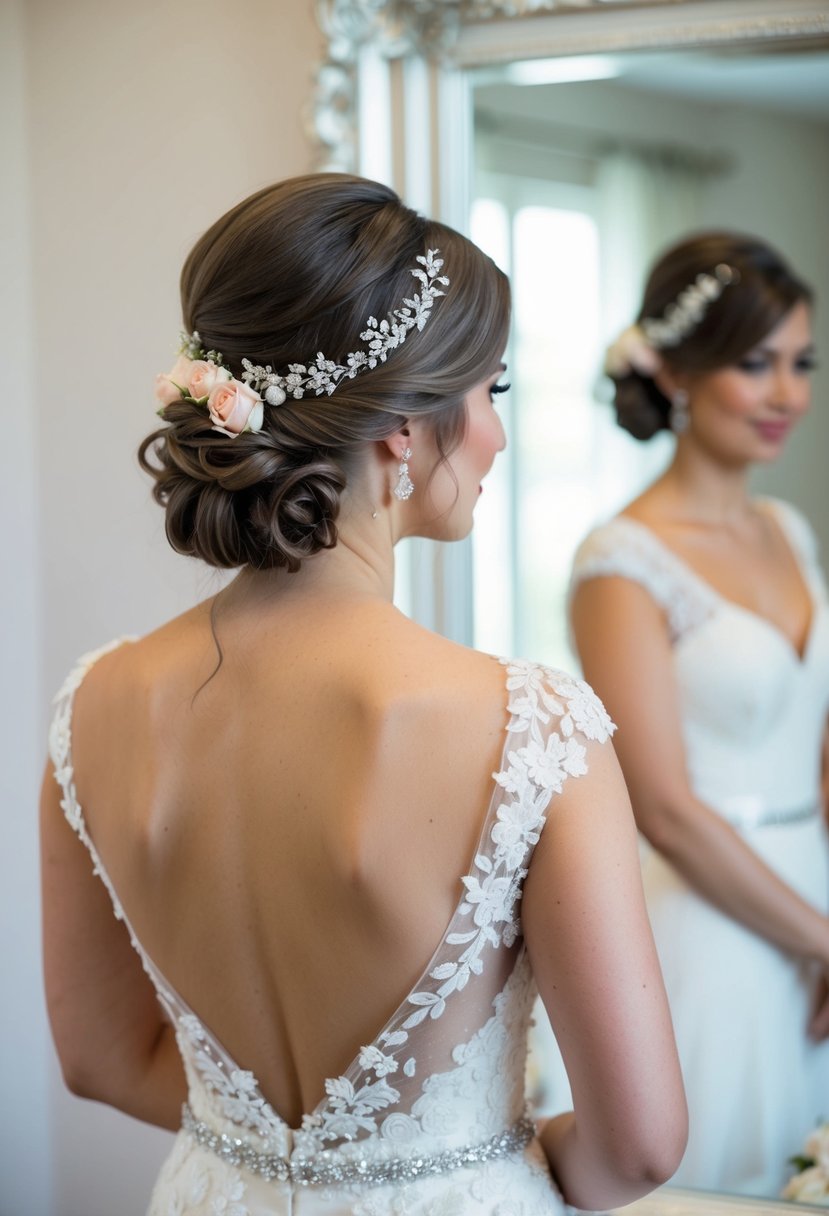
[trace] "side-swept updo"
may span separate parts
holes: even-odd
[[[442,460],[449,455],[465,433],[465,394],[495,369],[507,340],[510,308],[508,281],[487,256],[462,235],[409,209],[388,186],[341,174],[317,174],[283,181],[253,194],[217,221],[194,246],[180,276],[184,328],[198,332],[204,349],[219,351],[232,374],[241,379],[243,358],[285,374],[292,363],[310,363],[320,351],[337,363],[366,345],[359,339],[369,317],[385,318],[419,287],[410,272],[429,248],[439,249],[450,284],[446,296],[436,300],[424,330],[415,331],[377,367],[341,381],[331,396],[291,398],[277,408],[266,406],[263,430],[230,438],[212,429],[205,411],[185,399],[165,408],[165,425],[148,436],[139,448],[139,462],[155,478],[154,498],[166,508],[166,533],[174,549],[220,567],[283,567],[296,572],[304,558],[336,544],[341,496],[368,443],[388,437],[414,417],[429,418]]]
[[[692,236],[669,248],[651,268],[637,320],[661,318],[667,309],[700,274],[712,275],[718,265],[725,265],[735,272],[734,279],[706,308],[701,319],[680,343],[658,352],[667,367],[676,372],[705,373],[735,363],[764,339],[799,301],[812,302],[812,290],[796,276],[777,251],[756,237],[728,232],[711,231]],[[646,439],[669,426],[670,402],[652,377],[634,371],[614,379],[617,422],[637,439]]]

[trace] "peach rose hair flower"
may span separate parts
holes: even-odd
[[[604,373],[616,379],[620,379],[635,372],[647,377],[652,377],[658,373],[662,365],[662,359],[657,351],[649,341],[643,329],[638,325],[631,325],[607,348],[604,364]]]
[[[182,353],[169,373],[156,375],[154,389],[156,398],[160,401],[162,409],[158,412],[163,414],[163,408],[188,395],[190,377],[193,361]]]
[[[264,404],[259,394],[245,384],[234,379],[217,383],[210,393],[207,401],[208,413],[214,429],[232,438],[246,431],[257,432],[262,429],[264,414]]]
[[[155,381],[155,395],[160,403],[159,414],[163,418],[166,408],[177,401],[187,401],[206,410],[213,429],[233,439],[244,432],[257,432],[262,429],[264,418],[264,406],[260,394],[248,384],[233,378],[229,369],[223,366],[221,354],[215,351],[203,351],[198,332],[188,335],[182,334],[179,355],[170,373],[156,375]]]

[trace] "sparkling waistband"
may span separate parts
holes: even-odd
[[[720,813],[733,827],[746,828],[785,825],[806,821],[818,815],[820,809],[816,803],[811,803],[801,807],[773,810],[764,805],[760,799],[751,797],[728,799]]]
[[[235,1167],[242,1167],[271,1181],[289,1182],[301,1186],[358,1183],[372,1185],[414,1181],[427,1176],[442,1174],[461,1167],[490,1161],[522,1151],[535,1136],[535,1123],[526,1116],[504,1131],[479,1144],[448,1150],[439,1154],[392,1158],[376,1162],[345,1157],[336,1150],[324,1150],[312,1160],[300,1161],[258,1151],[244,1140],[216,1132],[208,1125],[196,1119],[186,1103],[182,1111],[182,1128],[201,1146]]]

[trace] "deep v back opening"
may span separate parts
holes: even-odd
[[[178,1019],[183,1015],[199,1025],[196,1035],[206,1037],[230,1063],[230,1068],[240,1076],[247,1075],[255,1082],[255,1088],[247,1087],[255,1100],[261,1100],[276,1121],[293,1135],[297,1134],[309,1118],[315,1117],[326,1105],[329,1097],[328,1082],[334,1078],[323,1077],[318,1088],[320,1095],[316,1103],[308,1110],[304,1110],[295,1125],[280,1113],[279,1105],[263,1091],[256,1075],[233,1056],[208,1024],[181,995],[156,965],[136,934],[88,832],[86,832],[86,841],[98,874],[109,892],[116,912],[126,925],[131,941],[155,987],[158,995],[167,1008],[177,1007]],[[360,1045],[337,1076],[346,1078],[359,1070],[361,1057],[367,1048],[381,1050],[378,1046],[386,1033],[399,1022],[412,997],[423,985],[432,968],[439,960],[456,915],[456,908],[451,920],[418,976],[390,1017],[384,1022],[368,1044]]]
[[[68,793],[74,825],[90,854],[95,869],[108,891],[116,917],[126,924],[131,942],[152,982],[161,1001],[176,1022],[181,1022],[182,1016],[194,1027],[197,1039],[203,1036],[213,1044],[217,1054],[227,1060],[229,1070],[255,1083],[255,1093],[248,1082],[248,1093],[254,1092],[254,1099],[261,1101],[275,1121],[292,1134],[296,1134],[309,1118],[315,1117],[327,1104],[329,1097],[328,1085],[332,1078],[321,1077],[318,1102],[308,1111],[304,1111],[296,1127],[279,1113],[278,1105],[262,1091],[258,1078],[231,1054],[217,1035],[169,981],[144,947],[135,931],[88,829],[82,807],[72,784]],[[392,1014],[380,1027],[369,1043],[358,1045],[339,1078],[352,1076],[361,1070],[360,1060],[367,1048],[381,1050],[379,1046],[392,1027],[397,1025],[420,990],[425,988],[427,978],[440,960],[465,897],[463,889],[464,877],[458,875],[459,896],[446,927],[411,986]],[[499,787],[494,783],[481,823],[467,874],[474,870],[473,859],[477,860],[485,850],[485,843]],[[71,711],[74,693],[70,705],[70,728],[66,756],[67,765],[72,769],[71,732]],[[507,734],[501,751],[498,771],[503,770],[510,738]],[[422,1013],[429,1014],[431,1009],[425,1008]]]
[[[231,1063],[234,1070],[241,1074],[247,1072],[253,1077],[243,1062],[238,1061],[227,1049],[221,1040],[156,965],[136,934],[86,826],[80,804],[76,804],[84,839],[98,874],[109,892],[115,913],[126,924],[133,947],[139,955],[145,970],[152,980],[158,994],[166,1005],[177,1005],[179,1014],[196,1020],[200,1028]],[[360,1045],[351,1056],[346,1066],[338,1075],[347,1076],[358,1070],[360,1058],[366,1048],[377,1048],[384,1034],[399,1021],[414,994],[424,986],[424,981],[440,958],[456,917],[460,897],[449,922],[416,979],[392,1014],[380,1027],[368,1044]],[[314,1106],[303,1112],[296,1126],[280,1114],[279,1105],[265,1094],[256,1078],[256,1096],[264,1102],[277,1121],[292,1133],[297,1133],[307,1119],[314,1116],[325,1106],[328,1099],[327,1083],[332,1078],[324,1077],[319,1086],[320,1097]],[[475,855],[479,855],[489,816],[487,815],[475,849]],[[459,876],[458,886],[463,882]]]
[[[506,732],[482,821],[476,827],[477,849],[467,874],[458,877],[459,902],[417,982],[369,1045],[362,1046],[342,1075],[325,1078],[321,1103],[292,1130],[265,1096],[255,1073],[241,1069],[196,1013],[168,984],[133,934],[132,942],[147,968],[176,1032],[188,1075],[193,1111],[205,1128],[230,1125],[262,1138],[266,1152],[307,1158],[334,1145],[347,1156],[369,1140],[385,1156],[394,1140],[414,1145],[468,1145],[470,1125],[478,1129],[481,1141],[514,1125],[523,1107],[523,1052],[533,996],[532,976],[522,943],[521,906],[523,883],[552,799],[567,782],[586,773],[587,741],[606,742],[614,727],[590,688],[566,674],[518,660],[501,661],[505,668]],[[49,745],[68,820],[87,846],[112,899],[116,915],[124,913],[86,828],[74,783],[71,750],[71,714],[74,695],[90,667],[109,647],[80,661],[58,694]],[[479,1111],[470,1107],[469,1094],[484,1087],[490,1095]]]
[[[759,502],[758,507],[771,522],[783,542],[809,604],[809,620],[799,644],[774,620],[726,595],[662,538],[651,526],[629,515],[619,514],[618,520],[639,530],[667,557],[684,578],[694,583],[706,597],[720,606],[739,612],[763,625],[784,643],[797,663],[802,666],[807,660],[815,630],[819,606],[811,575],[796,544],[771,502]]]

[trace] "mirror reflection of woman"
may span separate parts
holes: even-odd
[[[829,609],[814,533],[800,511],[784,502],[749,494],[750,469],[776,460],[808,408],[814,359],[810,291],[770,247],[746,236],[712,233],[689,238],[666,252],[649,275],[638,320],[608,351],[619,423],[642,441],[668,426],[678,434],[674,459],[665,473],[612,521],[592,531],[574,561],[571,608],[574,637],[585,673],[619,725],[617,747],[640,829],[651,845],[644,862],[646,895],[671,1003],[689,1101],[690,1132],[687,1152],[674,1182],[684,1185],[775,1196],[791,1171],[786,1164],[815,1123],[829,1112],[829,919],[829,853],[821,787],[829,695]]]
[[[680,1069],[641,886],[633,818],[602,705],[582,683],[527,662],[504,663],[431,634],[393,607],[394,545],[404,535],[453,540],[469,534],[484,478],[505,441],[496,405],[510,312],[507,279],[467,238],[412,211],[385,185],[329,173],[277,183],[237,205],[200,239],[183,268],[184,353],[169,374],[158,377],[161,422],[140,448],[175,549],[239,572],[222,592],[141,639],[84,658],[58,696],[42,803],[45,969],[51,1024],[66,1079],[76,1092],[178,1133],[151,1200],[151,1216],[431,1213],[562,1213],[562,1198],[587,1209],[624,1204],[670,1176],[682,1153],[686,1123]],[[576,1110],[537,1129],[523,1104],[526,1036],[536,984],[558,1029],[573,1076]]]

